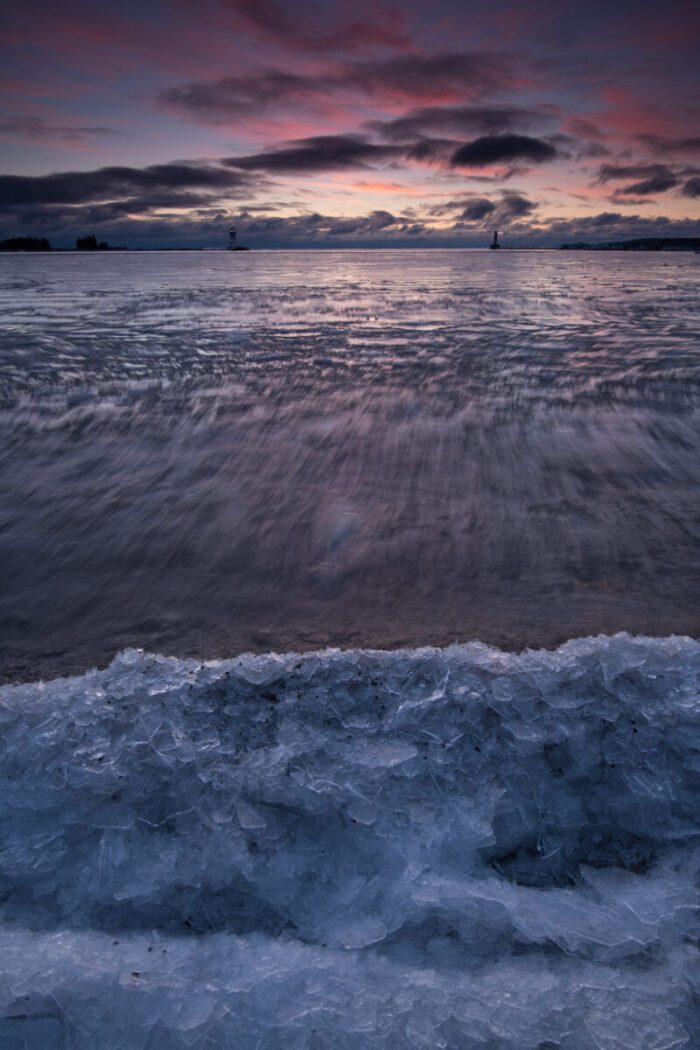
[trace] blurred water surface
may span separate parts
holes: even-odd
[[[431,251],[76,254],[0,257],[0,611],[3,677],[34,678],[105,662],[126,644],[205,657],[245,650],[436,643],[475,638],[510,647],[558,643],[570,636],[623,629],[651,634],[698,633],[700,257],[691,254]]]

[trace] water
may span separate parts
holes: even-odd
[[[438,643],[476,638],[510,648],[623,629],[657,635],[698,630],[698,351],[700,347],[700,264],[693,254],[345,251],[341,252],[160,253],[0,257],[0,526],[2,669],[7,678],[33,678],[105,663],[127,644],[180,654],[221,657],[238,651]]]

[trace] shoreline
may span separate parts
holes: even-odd
[[[626,634],[634,637],[659,638],[682,637],[700,641],[700,615],[689,622],[687,617],[668,615],[655,618],[631,615],[623,618],[612,616],[596,618],[584,616],[557,629],[552,626],[526,627],[486,625],[465,627],[460,631],[413,629],[406,627],[381,631],[356,628],[337,631],[309,625],[277,630],[261,628],[219,630],[204,637],[201,631],[178,632],[177,638],[164,631],[123,633],[114,643],[99,640],[62,649],[50,646],[42,653],[13,647],[0,663],[0,686],[52,681],[60,678],[79,677],[95,669],[104,670],[119,653],[127,649],[138,649],[168,658],[198,660],[204,662],[232,659],[248,654],[254,655],[322,652],[326,650],[388,652],[426,648],[444,649],[452,645],[479,643],[506,653],[517,654],[527,650],[554,651],[569,641],[592,637]]]

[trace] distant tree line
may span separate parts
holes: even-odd
[[[52,251],[49,241],[45,238],[27,237],[17,237],[0,240],[0,251]]]
[[[0,251],[53,251],[52,247],[48,239],[35,237],[15,237],[0,240]],[[74,248],[79,251],[102,251],[111,250],[111,246],[105,241],[98,242],[94,234],[77,238]]]
[[[677,250],[696,251],[700,250],[700,238],[694,237],[683,237],[655,238],[638,238],[621,241],[612,241],[599,243],[579,242],[563,244],[559,247],[564,250],[594,250],[653,251],[668,251]]]
[[[97,242],[95,235],[88,235],[90,236],[81,237],[76,240],[76,250],[81,251],[108,250],[110,247],[107,242]]]

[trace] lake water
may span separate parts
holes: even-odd
[[[0,257],[0,527],[2,667],[7,678],[26,678],[105,663],[125,645],[203,656],[336,645],[398,646],[479,639],[511,648],[624,629],[655,635],[698,631],[698,352],[700,348],[700,258],[691,254],[429,251],[78,254]]]
[[[698,351],[700,347],[700,259],[691,255],[404,251],[0,256],[0,528],[2,673],[26,683],[0,685],[0,1046],[5,1050],[180,1050],[229,1047],[241,1050],[664,1050],[700,1047],[697,897],[700,641],[668,634],[698,634]]]

